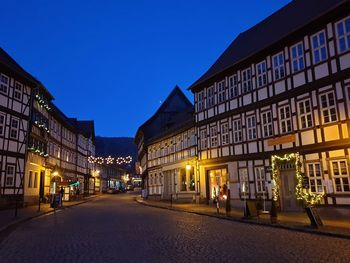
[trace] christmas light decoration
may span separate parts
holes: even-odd
[[[88,158],[88,162],[92,164],[96,163],[98,164],[102,164],[104,163],[110,165],[115,163],[115,164],[119,165],[124,164],[128,164],[132,162],[132,158],[131,156],[123,157],[113,157],[109,156],[105,158],[106,157],[97,157],[89,156]]]
[[[280,180],[278,174],[278,164],[282,162],[291,162],[295,162],[297,183],[296,188],[296,197],[298,200],[302,200],[308,205],[314,205],[320,202],[324,195],[320,194],[311,193],[308,191],[303,189],[303,176],[301,172],[301,163],[299,159],[299,153],[292,153],[290,154],[286,154],[282,157],[275,155],[271,157],[272,167],[272,179],[275,185],[272,190],[273,201],[278,201],[280,195],[279,190]]]

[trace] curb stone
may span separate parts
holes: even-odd
[[[178,212],[182,212],[199,215],[204,216],[230,221],[242,223],[254,225],[266,226],[267,227],[283,229],[293,231],[306,233],[318,235],[323,236],[335,237],[336,238],[350,239],[350,234],[337,233],[326,231],[319,230],[311,228],[304,228],[295,226],[291,226],[283,224],[271,224],[263,222],[249,221],[245,219],[239,218],[228,217],[223,215],[217,215],[198,212],[191,210],[187,210],[179,208],[160,206],[154,204],[150,204],[136,198],[135,199],[136,202],[142,205],[156,208],[169,210]]]

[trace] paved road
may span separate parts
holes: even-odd
[[[350,262],[350,240],[327,237],[234,222],[191,214],[148,207],[135,203],[131,194],[103,196],[94,201],[58,212],[54,215],[49,215],[38,218],[21,225],[0,244],[0,262],[51,262],[67,263],[72,262],[244,262]]]

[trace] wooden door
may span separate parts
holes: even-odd
[[[298,211],[300,210],[300,206],[298,204],[296,197],[296,173],[295,169],[289,169],[287,170],[282,170],[280,171],[281,179],[282,197],[281,195],[282,209],[284,211]]]

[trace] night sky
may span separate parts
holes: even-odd
[[[161,0],[117,1],[97,0],[93,1],[85,0],[37,0],[2,0],[1,7],[0,42],[2,48],[29,72],[43,82],[55,98],[55,104],[69,117],[76,117],[80,119],[94,119],[96,134],[103,136],[134,136],[138,127],[152,115],[176,84],[180,86],[187,96],[193,101],[192,94],[185,90],[204,73],[240,32],[248,29],[289,2],[289,0],[246,0],[242,1],[232,0],[223,1],[215,0],[179,0],[173,1]]]

